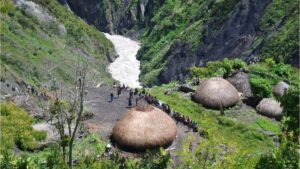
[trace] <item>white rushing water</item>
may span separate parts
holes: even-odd
[[[117,59],[112,63],[110,64],[108,68],[113,78],[123,84],[132,88],[140,88],[141,86],[139,81],[140,67],[140,62],[136,59],[136,55],[140,47],[140,43],[129,38],[119,35],[111,35],[107,33],[104,33],[107,39],[109,39],[113,44],[118,55],[119,55]]]

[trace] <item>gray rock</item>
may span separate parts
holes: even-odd
[[[250,82],[250,78],[249,74],[241,72],[239,72],[234,75],[226,79],[227,80],[240,92],[244,94],[243,95],[246,97],[250,97],[254,95],[253,94],[251,88]]]
[[[287,92],[289,88],[289,85],[286,83],[282,81],[280,82],[273,87],[273,94],[279,96],[284,96]]]
[[[178,87],[178,91],[185,92],[183,93],[195,92],[195,90],[191,87],[193,86],[187,85],[181,85]]]

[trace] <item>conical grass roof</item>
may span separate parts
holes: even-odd
[[[196,91],[194,96],[193,99],[197,102],[207,107],[211,108],[218,109],[221,107],[225,108],[228,107],[235,105],[239,100],[239,94],[236,88],[226,80],[225,80],[221,78],[212,78],[208,80],[207,80],[200,85]]]
[[[123,148],[137,150],[142,151],[149,148],[162,147],[168,145],[172,143],[176,136],[177,130],[176,124],[173,119],[169,117],[166,113],[159,109],[152,106],[146,105],[148,106],[143,106],[130,109],[128,112],[124,114],[122,118],[118,121],[113,129],[112,138]]]
[[[257,105],[256,109],[259,113],[268,117],[273,118],[280,119],[282,115],[282,111],[283,109],[278,101],[275,100],[271,98],[265,98],[260,101],[261,102]]]

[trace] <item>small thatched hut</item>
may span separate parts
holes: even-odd
[[[274,95],[280,96],[284,96],[288,90],[289,86],[288,84],[282,81],[280,82],[276,85],[273,87],[273,91]]]
[[[165,146],[171,144],[174,139],[176,138],[177,130],[176,124],[172,118],[171,118],[165,113],[159,109],[152,106],[146,105],[148,106],[143,106],[134,108],[125,113],[123,117],[119,120],[113,129],[112,138],[123,148],[133,150],[142,151],[149,148],[160,147]]]
[[[246,97],[250,97],[254,95],[253,94],[251,88],[250,82],[250,78],[249,74],[242,72],[240,72],[226,79],[227,80],[240,92],[244,94],[243,95]]]
[[[283,109],[280,104],[280,103],[275,100],[271,98],[265,98],[260,101],[256,108],[259,113],[268,117],[273,118],[280,119],[282,115],[282,111]]]
[[[213,78],[204,82],[199,86],[194,95],[193,98],[195,101],[207,107],[218,109],[222,107],[223,108],[229,107],[235,105],[239,100],[239,94],[235,87],[228,82],[228,81],[221,78]]]

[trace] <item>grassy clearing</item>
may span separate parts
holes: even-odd
[[[200,128],[206,130],[209,134],[209,138],[201,140],[201,142],[196,153],[194,154],[196,162],[193,162],[192,167],[197,168],[205,166],[215,168],[253,168],[259,159],[260,155],[271,150],[274,148],[274,144],[271,138],[263,134],[260,130],[270,131],[280,135],[280,128],[279,123],[267,118],[255,114],[251,114],[251,116],[255,115],[257,119],[253,120],[249,120],[241,116],[236,118],[232,115],[236,113],[236,108],[227,109],[224,116],[220,115],[219,111],[211,110],[207,109],[176,92],[170,95],[164,95],[163,93],[173,87],[174,87],[175,83],[156,87],[148,90],[154,96],[170,105],[174,110],[190,117],[197,122]],[[190,160],[186,160],[184,165],[188,165]],[[211,163],[211,158],[215,159],[215,163]],[[206,155],[211,157],[210,158],[205,158]],[[250,111],[246,113],[255,113]],[[223,150],[225,146],[227,150]],[[207,151],[207,154],[203,153]]]

